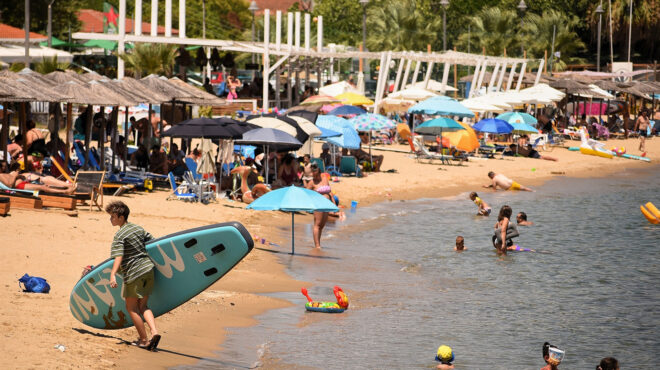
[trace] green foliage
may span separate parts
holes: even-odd
[[[442,19],[438,17],[425,17],[420,8],[416,6],[415,0],[399,0],[389,2],[386,6],[372,7],[368,10],[367,27],[368,31],[367,42],[368,49],[373,51],[386,50],[400,51],[407,50],[426,50],[427,45],[435,42],[438,37],[442,38]]]
[[[63,40],[68,40],[69,25],[73,32],[78,31],[80,24],[76,15],[77,11],[82,8],[86,8],[88,1],[82,0],[68,0],[64,1],[54,1],[52,7],[52,29],[53,35]],[[30,0],[30,31],[46,35],[47,34],[48,12],[48,5],[51,0]],[[0,1],[0,12],[2,16],[1,22],[16,27],[23,29],[25,20],[25,12],[24,1]]]
[[[560,59],[552,58],[552,69],[556,71],[563,70],[567,63],[583,63],[584,60],[574,57],[581,51],[585,49],[585,44],[579,37],[575,30],[581,22],[577,17],[567,15],[554,10],[545,11],[541,16],[534,14],[530,14],[525,18],[524,27],[525,50],[528,52],[528,57],[539,58],[543,58],[546,50],[551,58],[552,45],[553,27],[555,31],[555,41],[554,50],[560,52]]]
[[[483,9],[467,20],[471,25],[469,34],[466,29],[458,38],[457,46],[459,50],[466,51],[469,43],[473,53],[480,53],[484,47],[487,55],[503,55],[505,48],[508,55],[516,54],[520,54],[520,48],[521,36],[519,32],[520,28],[520,19],[514,10],[502,10],[496,7]]]
[[[65,62],[58,62],[58,58],[56,54],[53,58],[43,57],[41,62],[35,64],[34,70],[42,74],[47,74],[59,70],[67,70],[70,64]]]
[[[199,117],[205,117],[212,118],[212,107],[210,106],[200,106],[198,110]]]
[[[361,44],[362,38],[362,27],[363,11],[362,7],[357,0],[320,0],[316,2],[314,9],[314,16],[323,16],[324,28],[324,39],[326,43],[330,43],[345,44],[355,46]]]
[[[25,68],[25,64],[21,62],[15,62],[10,65],[9,70],[12,72],[19,72]]]
[[[134,76],[137,78],[152,74],[163,74],[171,78],[174,63],[174,59],[177,53],[177,49],[175,45],[161,44],[146,44],[136,43],[134,48],[130,53],[122,54],[119,57],[124,60],[126,69],[132,71]]]

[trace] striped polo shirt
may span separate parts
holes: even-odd
[[[139,277],[154,268],[154,264],[148,256],[146,250],[145,246],[150,240],[154,239],[152,235],[139,226],[132,223],[126,222],[115,235],[111,247],[111,258],[121,257],[123,256],[120,268],[124,283],[131,283]]]

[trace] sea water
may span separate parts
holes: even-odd
[[[649,200],[660,206],[660,173],[650,165],[647,170],[625,171],[607,178],[593,179],[558,178],[543,185],[533,193],[480,191],[478,185],[453,198],[387,202],[349,212],[347,221],[328,226],[321,254],[310,253],[311,228],[308,224],[297,225],[297,256],[280,254],[291,275],[314,284],[308,292],[315,300],[335,301],[331,288],[339,284],[350,297],[350,309],[340,315],[305,312],[305,298],[299,293],[273,294],[294,302],[293,307],[269,311],[258,317],[260,323],[252,327],[232,330],[217,358],[200,361],[195,368],[321,368],[325,369],[432,368],[437,347],[443,343],[453,348],[458,369],[530,369],[543,367],[542,344],[547,341],[566,351],[562,369],[594,369],[602,357],[615,356],[624,368],[654,368],[660,338],[660,225],[650,225],[638,208]],[[538,252],[518,252],[498,257],[490,241],[499,208],[505,204],[527,213],[534,226],[520,228],[517,244]],[[473,189],[494,208],[491,217],[476,217],[476,207],[467,197]],[[457,235],[463,236],[468,250],[458,254],[453,249]]]

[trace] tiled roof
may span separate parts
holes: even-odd
[[[264,9],[270,9],[272,13],[278,10],[285,12],[292,6],[296,3],[300,3],[300,0],[255,0],[258,7],[259,7],[259,11],[256,13],[262,14]],[[299,8],[303,8],[305,4],[300,4]],[[251,0],[245,0],[250,4]]]
[[[0,23],[0,41],[11,42],[19,42],[25,39],[25,29],[18,28],[5,24]],[[30,40],[39,41],[47,40],[47,36],[42,35],[34,32],[30,32]]]
[[[103,33],[103,24],[104,14],[103,12],[91,9],[81,9],[78,13],[78,18],[82,24],[80,32],[88,32]],[[151,28],[151,24],[147,22],[142,22],[142,35],[149,35]],[[133,20],[127,17],[126,22],[126,33],[133,33]],[[160,25],[157,28],[158,35],[162,35],[165,33],[165,27]],[[178,29],[172,28],[172,34],[175,35],[179,33]]]

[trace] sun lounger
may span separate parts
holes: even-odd
[[[35,195],[18,192],[13,189],[7,190],[2,189],[0,192],[0,196],[10,198],[10,208],[33,209],[42,209],[43,205],[43,202],[41,198]]]
[[[425,146],[418,138],[409,139],[409,143],[417,161],[421,163],[425,159],[430,161],[427,163],[433,163],[434,160],[440,160],[442,164],[451,164],[449,161],[451,157],[436,153],[431,153]]]
[[[181,185],[177,185],[173,172],[169,172],[168,177],[172,192],[167,198],[168,200],[174,198],[181,200],[188,201],[196,201],[197,195],[193,193],[187,192],[187,183],[182,183]]]

